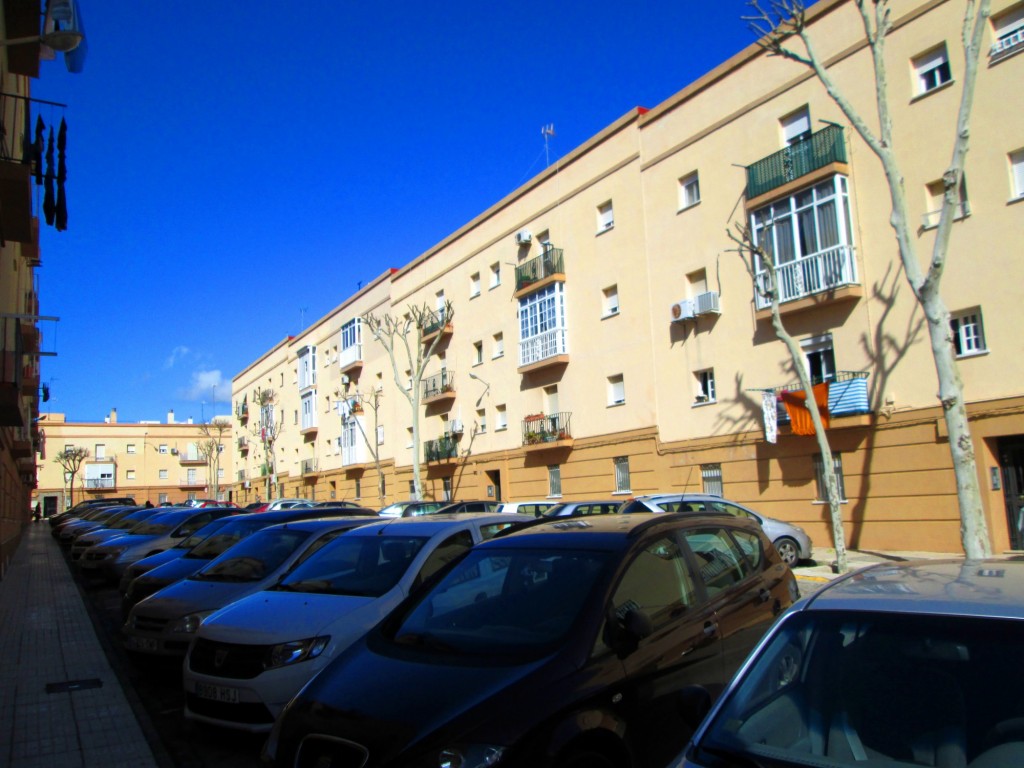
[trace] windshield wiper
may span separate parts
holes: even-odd
[[[429,648],[434,650],[449,651],[454,651],[459,650],[454,646],[440,640],[435,636],[428,633],[406,633],[395,637],[395,642],[402,645],[409,645]]]
[[[310,580],[299,581],[287,584],[281,583],[271,588],[274,590],[293,592],[325,593],[333,590],[329,581],[323,580],[308,579]]]

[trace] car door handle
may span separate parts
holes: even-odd
[[[718,629],[717,622],[710,621],[704,624],[703,630],[703,634],[709,637],[717,634]]]
[[[758,602],[762,603],[766,602],[771,599],[771,595],[770,591],[766,588],[762,587],[758,593]]]

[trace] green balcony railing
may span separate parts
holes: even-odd
[[[516,267],[516,291],[520,290],[553,274],[564,274],[563,249],[551,247],[539,256],[529,260]]]
[[[422,333],[424,337],[444,330],[449,321],[448,315],[444,309],[431,311],[425,318]]]
[[[746,199],[750,200],[834,162],[848,162],[842,126],[830,125],[812,134],[805,140],[795,143],[758,161],[747,167],[747,180]]]
[[[457,458],[458,452],[458,446],[455,437],[443,437],[438,439],[425,441],[424,446],[424,457],[427,462],[438,461],[448,459]]]

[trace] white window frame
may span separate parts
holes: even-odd
[[[602,292],[603,298],[603,312],[602,317],[611,317],[619,314],[620,308],[618,289],[616,284],[605,288]]]
[[[158,479],[165,480],[169,479],[168,474],[168,469],[159,469],[158,475]]]
[[[496,406],[496,416],[495,431],[502,431],[507,430],[508,426],[507,405],[501,404]]]
[[[304,394],[301,399],[301,429],[303,430],[317,427],[318,423],[317,412],[315,407],[316,397],[316,389]]]
[[[804,106],[782,117],[779,121],[784,146],[790,146],[805,140],[809,138],[812,132],[811,118],[808,105]]]
[[[548,465],[548,498],[559,498],[562,496],[561,477],[561,465]]]
[[[597,235],[613,228],[615,223],[614,209],[612,200],[608,200],[597,207]]]
[[[504,356],[504,344],[503,333],[500,332],[493,335],[493,348],[492,359],[500,358]]]
[[[713,368],[694,371],[697,389],[694,405],[697,406],[711,404],[717,401],[715,380]]]
[[[988,350],[985,340],[982,311],[980,307],[972,307],[972,308],[951,313],[950,322],[954,348],[958,359],[987,354]]]
[[[618,494],[631,493],[631,484],[629,462],[629,456],[613,457],[613,464],[615,488],[614,494]]]
[[[136,480],[136,469],[127,469],[126,472],[126,480]]]
[[[1024,148],[1008,153],[1011,189],[1011,200],[1017,200],[1024,199]]]
[[[478,434],[486,434],[487,430],[486,409],[477,409],[478,429]]]
[[[499,261],[489,266],[490,274],[489,290],[499,287],[501,284],[501,265]]]
[[[470,298],[475,298],[481,295],[481,285],[480,272],[471,274],[470,279]]]
[[[699,175],[697,171],[693,171],[679,179],[679,197],[678,210],[681,211],[696,206],[701,202],[699,182]]]
[[[916,96],[923,96],[953,82],[950,62],[945,42],[937,47],[912,59],[912,67],[914,74],[914,91]]]
[[[607,395],[608,399],[607,405],[611,407],[624,405],[626,401],[625,397],[624,378],[623,374],[616,374],[608,377],[607,381],[608,385]]]
[[[703,493],[716,496],[723,497],[724,493],[721,464],[706,464],[701,466]]]
[[[159,444],[158,448],[158,452],[161,454],[166,454],[170,451],[167,444]]]
[[[483,341],[475,341],[473,344],[473,364],[474,366],[482,364],[484,359],[483,356]]]
[[[126,453],[129,455],[136,455],[136,444],[129,443],[126,447]]]
[[[801,341],[800,345],[804,356],[804,362],[808,376],[814,383],[834,380],[836,375],[835,352],[832,334],[825,334],[820,336],[812,337]],[[821,376],[814,376],[813,370],[818,366],[821,371]],[[817,366],[812,363],[816,360],[818,362]]]
[[[922,225],[924,229],[932,229],[938,227],[945,198],[945,184],[941,178],[926,184],[926,196],[929,209],[924,215]],[[962,174],[959,189],[959,202],[954,210],[953,217],[954,221],[958,221],[969,216],[971,212],[967,191],[966,180],[966,174]]]
[[[1002,60],[1024,49],[1024,4],[1020,4],[1015,7],[995,17],[991,20],[993,32],[993,42],[989,54],[991,63]]]

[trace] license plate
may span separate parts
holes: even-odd
[[[239,694],[238,689],[229,687],[197,682],[195,692],[198,697],[225,703],[235,704],[239,703]]]
[[[155,653],[159,651],[159,641],[154,638],[143,638],[131,636],[128,639],[128,648],[132,650],[151,653]]]

